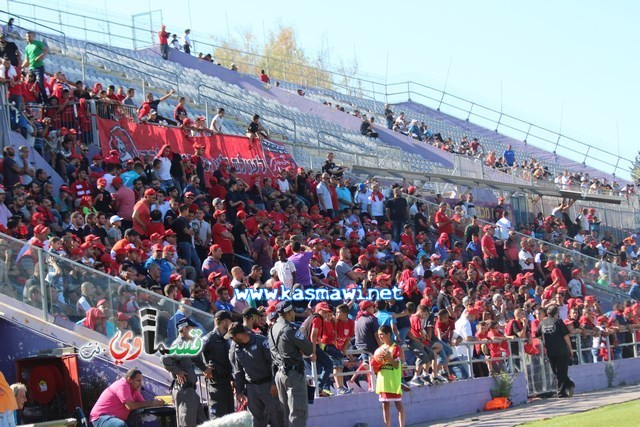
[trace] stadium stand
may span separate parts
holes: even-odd
[[[77,322],[109,338],[121,331],[142,332],[139,309],[152,307],[162,312],[161,341],[170,344],[177,314],[189,313],[204,330],[211,330],[213,312],[229,308],[237,319],[248,306],[260,309],[254,325],[256,333],[265,333],[275,317],[275,304],[263,298],[249,302],[233,297],[245,288],[271,290],[298,288],[379,290],[397,286],[405,300],[377,306],[379,321],[395,325],[401,343],[409,346],[407,361],[411,366],[427,347],[438,350],[438,363],[415,363],[424,376],[409,374],[405,380],[412,387],[463,380],[505,370],[525,372],[527,363],[541,365],[536,353],[535,327],[544,316],[543,307],[559,303],[563,320],[571,328],[576,365],[636,356],[640,317],[637,281],[640,271],[637,235],[619,227],[616,240],[599,216],[606,203],[638,203],[633,190],[590,180],[601,175],[580,165],[510,139],[497,139],[487,131],[413,103],[394,105],[394,123],[400,110],[432,130],[426,143],[385,127],[384,103],[317,88],[307,88],[301,97],[298,86],[282,81],[279,88],[178,52],[167,62],[153,48],[138,51],[46,34],[51,53],[45,57],[48,96],[22,107],[8,104],[8,89],[32,90],[28,76],[3,74],[2,125],[6,132],[0,194],[0,283],[2,294],[50,313],[61,322]],[[198,155],[199,145],[208,150],[222,136],[237,144],[254,144],[245,136],[256,113],[269,131],[261,148],[272,140],[288,146],[298,167],[277,168],[270,174],[246,173]],[[349,382],[316,378],[318,396],[370,390],[369,368],[352,356],[375,353],[360,330],[325,338],[343,350]],[[513,206],[494,198],[508,188],[511,195],[524,189],[563,196],[558,189],[594,199],[579,204],[587,210],[576,214],[572,199],[542,210],[541,215],[516,222]],[[112,151],[105,140],[98,141],[104,126],[154,133],[153,150]],[[498,167],[499,159],[487,163],[490,150],[500,154],[512,142],[519,160],[532,159],[544,170],[538,181],[533,176],[537,169]],[[424,190],[453,187],[433,187],[423,177],[449,175],[454,188],[469,188],[447,197]],[[209,123],[220,106],[227,110],[221,136],[209,136]],[[468,345],[458,320],[472,321],[482,345]],[[301,322],[323,304],[318,299],[295,305]],[[363,113],[376,119],[377,139],[360,134]],[[348,305],[348,325],[369,316],[366,305]],[[149,93],[164,100],[156,104],[158,124],[145,100]],[[187,117],[170,127],[182,96]],[[480,138],[480,156],[462,141],[465,136]],[[169,134],[181,136],[180,146],[166,146]],[[39,276],[44,274],[49,295],[40,295]],[[569,180],[588,178],[582,189],[571,188]],[[124,102],[128,88],[136,90],[130,107]],[[17,48],[25,53],[26,41],[16,38]],[[336,102],[349,108],[343,112],[335,109]],[[478,179],[488,188],[472,188]]]

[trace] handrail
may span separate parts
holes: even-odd
[[[1,147],[3,151],[5,147],[10,146],[11,120],[11,109],[12,107],[8,101],[8,91],[7,84],[0,84],[0,130],[2,134],[1,137]]]
[[[365,151],[364,155],[371,155],[366,152],[368,149],[370,152],[370,147],[352,141],[344,137],[338,136],[323,130],[317,132],[318,149],[320,147],[320,143],[330,146],[334,148],[338,151],[345,153],[344,149],[334,146],[327,142],[322,142],[323,138],[321,138],[321,135],[326,135],[345,142],[352,146],[355,145]],[[383,160],[380,155],[380,149],[387,149],[391,151],[398,151],[398,159],[402,162],[404,157],[404,153],[400,148],[388,145],[378,143],[377,141],[372,141],[376,148],[376,152],[374,156],[377,160],[379,166],[382,166],[382,161],[386,159],[386,156]]]
[[[248,112],[242,109],[236,107],[228,103],[222,101],[216,100],[209,96],[202,95],[201,89],[204,88],[221,94],[227,96],[231,96],[231,95],[223,91],[216,88],[210,86],[204,83],[202,83],[197,86],[198,97],[204,96],[204,97],[220,103],[222,103],[236,110],[244,112],[251,115],[256,114],[256,112]],[[293,123],[293,129],[278,124],[265,118],[262,119],[276,125],[293,132],[294,141],[297,141],[297,124],[295,119],[285,115],[264,107],[260,107],[260,111],[265,111],[269,114],[272,114],[289,121]],[[255,105],[252,101],[251,105]]]
[[[48,30],[58,33],[62,35],[62,42],[64,46],[64,52],[67,52],[66,34],[62,31],[49,27],[38,22],[22,16],[20,15],[10,15],[17,17],[22,21],[23,20],[33,24],[37,27],[38,26],[45,28]],[[21,26],[16,26],[19,28],[26,31],[32,31],[28,29]],[[4,13],[9,15],[9,12],[0,9],[0,13]],[[46,35],[54,40],[57,39],[48,34]],[[0,20],[0,22],[6,23],[9,21]],[[38,32],[34,28],[33,32],[34,31]]]
[[[118,277],[109,275],[103,272],[89,267],[85,265],[56,253],[47,251],[39,247],[31,245],[28,241],[18,239],[0,232],[0,240],[9,241],[22,246],[28,246],[32,251],[35,250],[39,258],[41,269],[47,263],[44,257],[54,258],[66,263],[70,264],[84,271],[88,271],[91,275],[98,276],[110,281],[118,281],[122,283],[127,283]],[[140,287],[136,287],[136,292],[142,292],[156,298],[163,300],[167,300],[179,307],[186,306],[178,301],[173,300],[163,295],[158,294],[145,288]],[[189,309],[201,316],[209,317],[212,321],[214,315],[189,306]],[[43,306],[46,313],[46,292],[43,295]],[[45,275],[40,276],[41,281],[44,281]]]
[[[157,69],[157,66],[134,57],[127,56],[96,43],[90,42],[86,42],[84,46],[83,61],[82,66],[83,64],[82,72],[84,81],[84,57],[89,53],[88,46],[93,46],[99,49],[119,55],[136,62]],[[163,77],[157,76],[146,71],[142,71],[107,58],[101,57],[105,61],[116,64],[123,67],[134,70],[143,74],[148,75],[152,77],[167,81]],[[162,70],[167,74],[175,77],[176,93],[179,97],[180,92],[179,88],[180,84],[180,79],[178,74],[171,71]],[[98,55],[92,53],[94,56]]]
[[[214,104],[221,104],[226,106],[230,108],[231,110],[235,110],[248,115],[253,116],[256,112],[250,112],[240,108],[236,107],[231,104],[227,102],[215,99],[206,95],[199,94],[199,98],[200,97],[205,99],[205,105],[207,100]],[[265,117],[260,117],[263,121],[269,123],[278,128],[285,129],[289,131],[293,131],[293,130],[283,125],[277,123]],[[199,103],[202,104],[202,101],[199,100]]]

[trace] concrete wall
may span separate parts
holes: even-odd
[[[493,378],[480,378],[429,387],[414,388],[402,396],[406,411],[407,425],[469,415],[482,411],[486,402],[491,399],[490,391],[495,385]],[[366,423],[370,427],[383,426],[381,406],[375,393],[356,394],[318,399],[309,408],[309,427],[352,427],[357,423]],[[569,375],[576,384],[575,393],[584,393],[608,388],[608,382],[604,363],[570,366]],[[616,375],[613,386],[640,383],[640,359],[614,360]],[[512,402],[516,405],[527,403],[527,392],[525,374],[518,374],[515,379],[512,391]],[[395,424],[396,412],[392,408],[392,424]]]
[[[407,416],[407,425],[441,419],[476,413],[483,410],[485,403],[491,399],[490,389],[496,387],[493,378],[479,378],[476,379],[445,384],[415,388],[403,395],[403,402]],[[319,399],[309,406],[309,427],[321,426],[342,427],[351,427],[357,423],[366,423],[370,427],[383,426],[381,406],[375,393],[362,393],[343,396],[335,396]],[[515,404],[521,404],[526,402],[526,381],[523,374],[517,374],[514,382],[512,399]],[[396,424],[396,411],[392,408],[392,424]]]
[[[593,364],[574,366],[569,367],[569,376],[576,384],[575,393],[581,393],[604,389],[609,386],[608,379],[605,371],[606,363]],[[634,359],[614,360],[615,370],[615,377],[613,383],[614,386],[635,384],[640,382],[640,359]]]

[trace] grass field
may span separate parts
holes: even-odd
[[[640,426],[640,419],[638,416],[640,413],[640,399],[634,401],[611,405],[596,409],[571,415],[566,415],[544,420],[523,424],[520,426],[527,427],[573,427],[577,426],[584,427],[599,427],[604,426],[627,427],[633,427]],[[567,404],[571,404],[568,400]]]

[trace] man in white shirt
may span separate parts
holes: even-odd
[[[274,265],[270,274],[277,273],[278,279],[282,282],[284,287],[291,290],[295,283],[296,273],[296,268],[294,264],[287,258],[287,254],[285,248],[280,248],[278,252],[278,261]]]
[[[210,126],[210,130],[213,131],[213,134],[218,134],[222,133],[222,127],[224,119],[223,120],[225,111],[224,108],[220,108],[219,107],[218,112],[216,115],[213,119]]]
[[[190,34],[191,30],[190,29],[186,29],[183,38],[183,51],[188,54],[190,54],[192,44],[190,38]]]
[[[385,206],[386,198],[380,190],[378,183],[374,184],[372,193],[370,197],[371,205],[370,203],[371,212],[371,216],[375,218],[379,221],[385,221]]]
[[[523,273],[529,272],[533,272],[535,267],[535,260],[533,252],[533,248],[528,240],[523,239],[521,243],[521,249],[518,256],[521,269]]]
[[[333,217],[333,204],[331,194],[329,187],[329,174],[325,172],[322,175],[322,181],[317,185],[316,190],[321,211],[327,213],[331,217]]]
[[[372,191],[368,188],[366,184],[362,183],[359,186],[359,190],[355,196],[355,203],[361,206],[361,212],[368,212],[371,216],[371,202],[370,198]]]
[[[460,338],[464,342],[470,342],[477,341],[473,334],[471,324],[479,314],[475,307],[464,311],[462,315],[455,323],[454,335]],[[465,360],[470,360],[471,355],[469,351],[470,347],[465,345],[456,345],[456,352],[460,358],[465,358]]]
[[[504,210],[502,218],[498,220],[496,224],[497,228],[496,233],[497,237],[502,240],[505,240],[509,238],[509,231],[513,229],[510,221],[508,218],[508,211]]]
[[[578,215],[577,219],[580,226],[582,230],[588,231],[590,230],[590,226],[588,218],[588,210],[587,208],[583,208],[581,213]]]
[[[467,195],[467,200],[462,206],[465,212],[467,217],[472,217],[477,216],[477,212],[475,204],[473,202],[473,196],[470,192]]]

